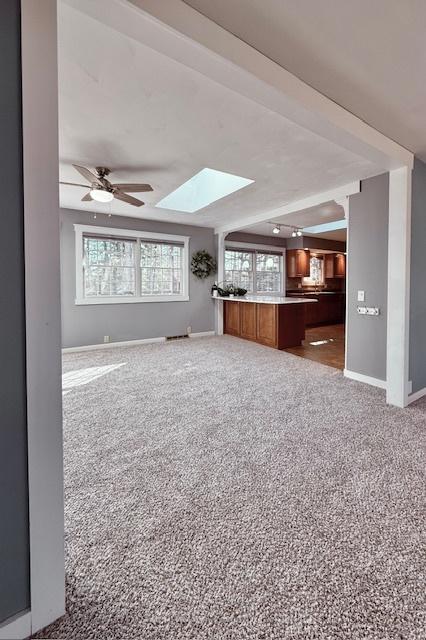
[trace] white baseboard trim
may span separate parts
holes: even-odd
[[[382,389],[386,389],[387,385],[386,381],[355,372],[344,368],[344,376],[350,379],[377,387]]]
[[[426,396],[426,387],[422,389],[421,389],[416,392],[413,393],[408,396],[408,404],[410,404],[425,396]]]
[[[189,334],[189,338],[197,338],[214,336],[215,335],[215,331],[207,331],[203,332],[193,333]]]
[[[70,353],[84,351],[88,351],[121,347],[131,346],[135,346],[153,343],[163,342],[167,341],[165,337],[161,337],[157,338],[153,338],[136,340],[113,342],[96,344],[92,345],[86,345],[74,347],[63,348],[61,353]]]
[[[31,635],[32,631],[31,626],[31,612],[27,610],[16,615],[3,622],[0,626],[0,640],[23,640]]]
[[[166,337],[158,337],[156,338],[143,339],[126,341],[103,343],[98,344],[73,347],[62,348],[62,353],[70,353],[96,350],[120,347],[144,345],[152,343],[166,342]],[[207,337],[215,335],[214,331],[202,332],[188,334],[190,338],[196,338]]]

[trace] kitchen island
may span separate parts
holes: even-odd
[[[278,296],[247,295],[240,297],[213,297],[218,301],[223,301],[224,333],[260,343],[278,349],[283,349],[300,345],[305,338],[305,324],[306,304],[317,303],[315,299]]]

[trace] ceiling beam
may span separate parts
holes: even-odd
[[[306,209],[324,204],[333,200],[341,204],[341,200],[349,196],[360,192],[360,180],[325,192],[318,193],[294,202],[288,203],[282,207],[254,215],[239,221],[234,221],[216,228],[214,233],[228,233],[269,221],[280,218],[280,222],[283,216],[295,213]]]
[[[137,39],[221,84],[282,115],[290,120],[387,170],[403,166],[412,168],[413,154],[313,88],[264,55],[180,0],[119,0],[119,5],[128,4],[135,9],[135,22],[131,28]],[[136,12],[150,22],[149,29],[136,33]],[[66,0],[70,2],[82,4],[82,0]],[[94,0],[84,0],[85,6]],[[105,0],[108,5],[117,0]]]

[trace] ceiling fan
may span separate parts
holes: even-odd
[[[105,203],[111,202],[115,198],[122,201],[137,207],[144,205],[144,202],[128,194],[127,192],[147,192],[153,190],[150,184],[116,183],[111,183],[107,178],[111,170],[105,167],[95,167],[96,174],[85,167],[73,164],[72,166],[90,183],[90,186],[82,184],[65,182],[60,182],[60,184],[90,188],[89,192],[83,196],[82,201],[95,201]]]

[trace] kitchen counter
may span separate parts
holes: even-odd
[[[246,295],[244,296],[237,296],[233,297],[225,296],[212,296],[212,298],[217,300],[239,302],[262,304],[284,305],[285,304],[303,304],[318,301],[314,299],[283,296],[273,296],[251,295]]]
[[[306,304],[319,300],[282,296],[269,296],[247,295],[243,297],[213,297],[223,303],[224,333],[256,342],[277,349],[282,349],[300,345],[305,337],[306,308],[314,305]]]

